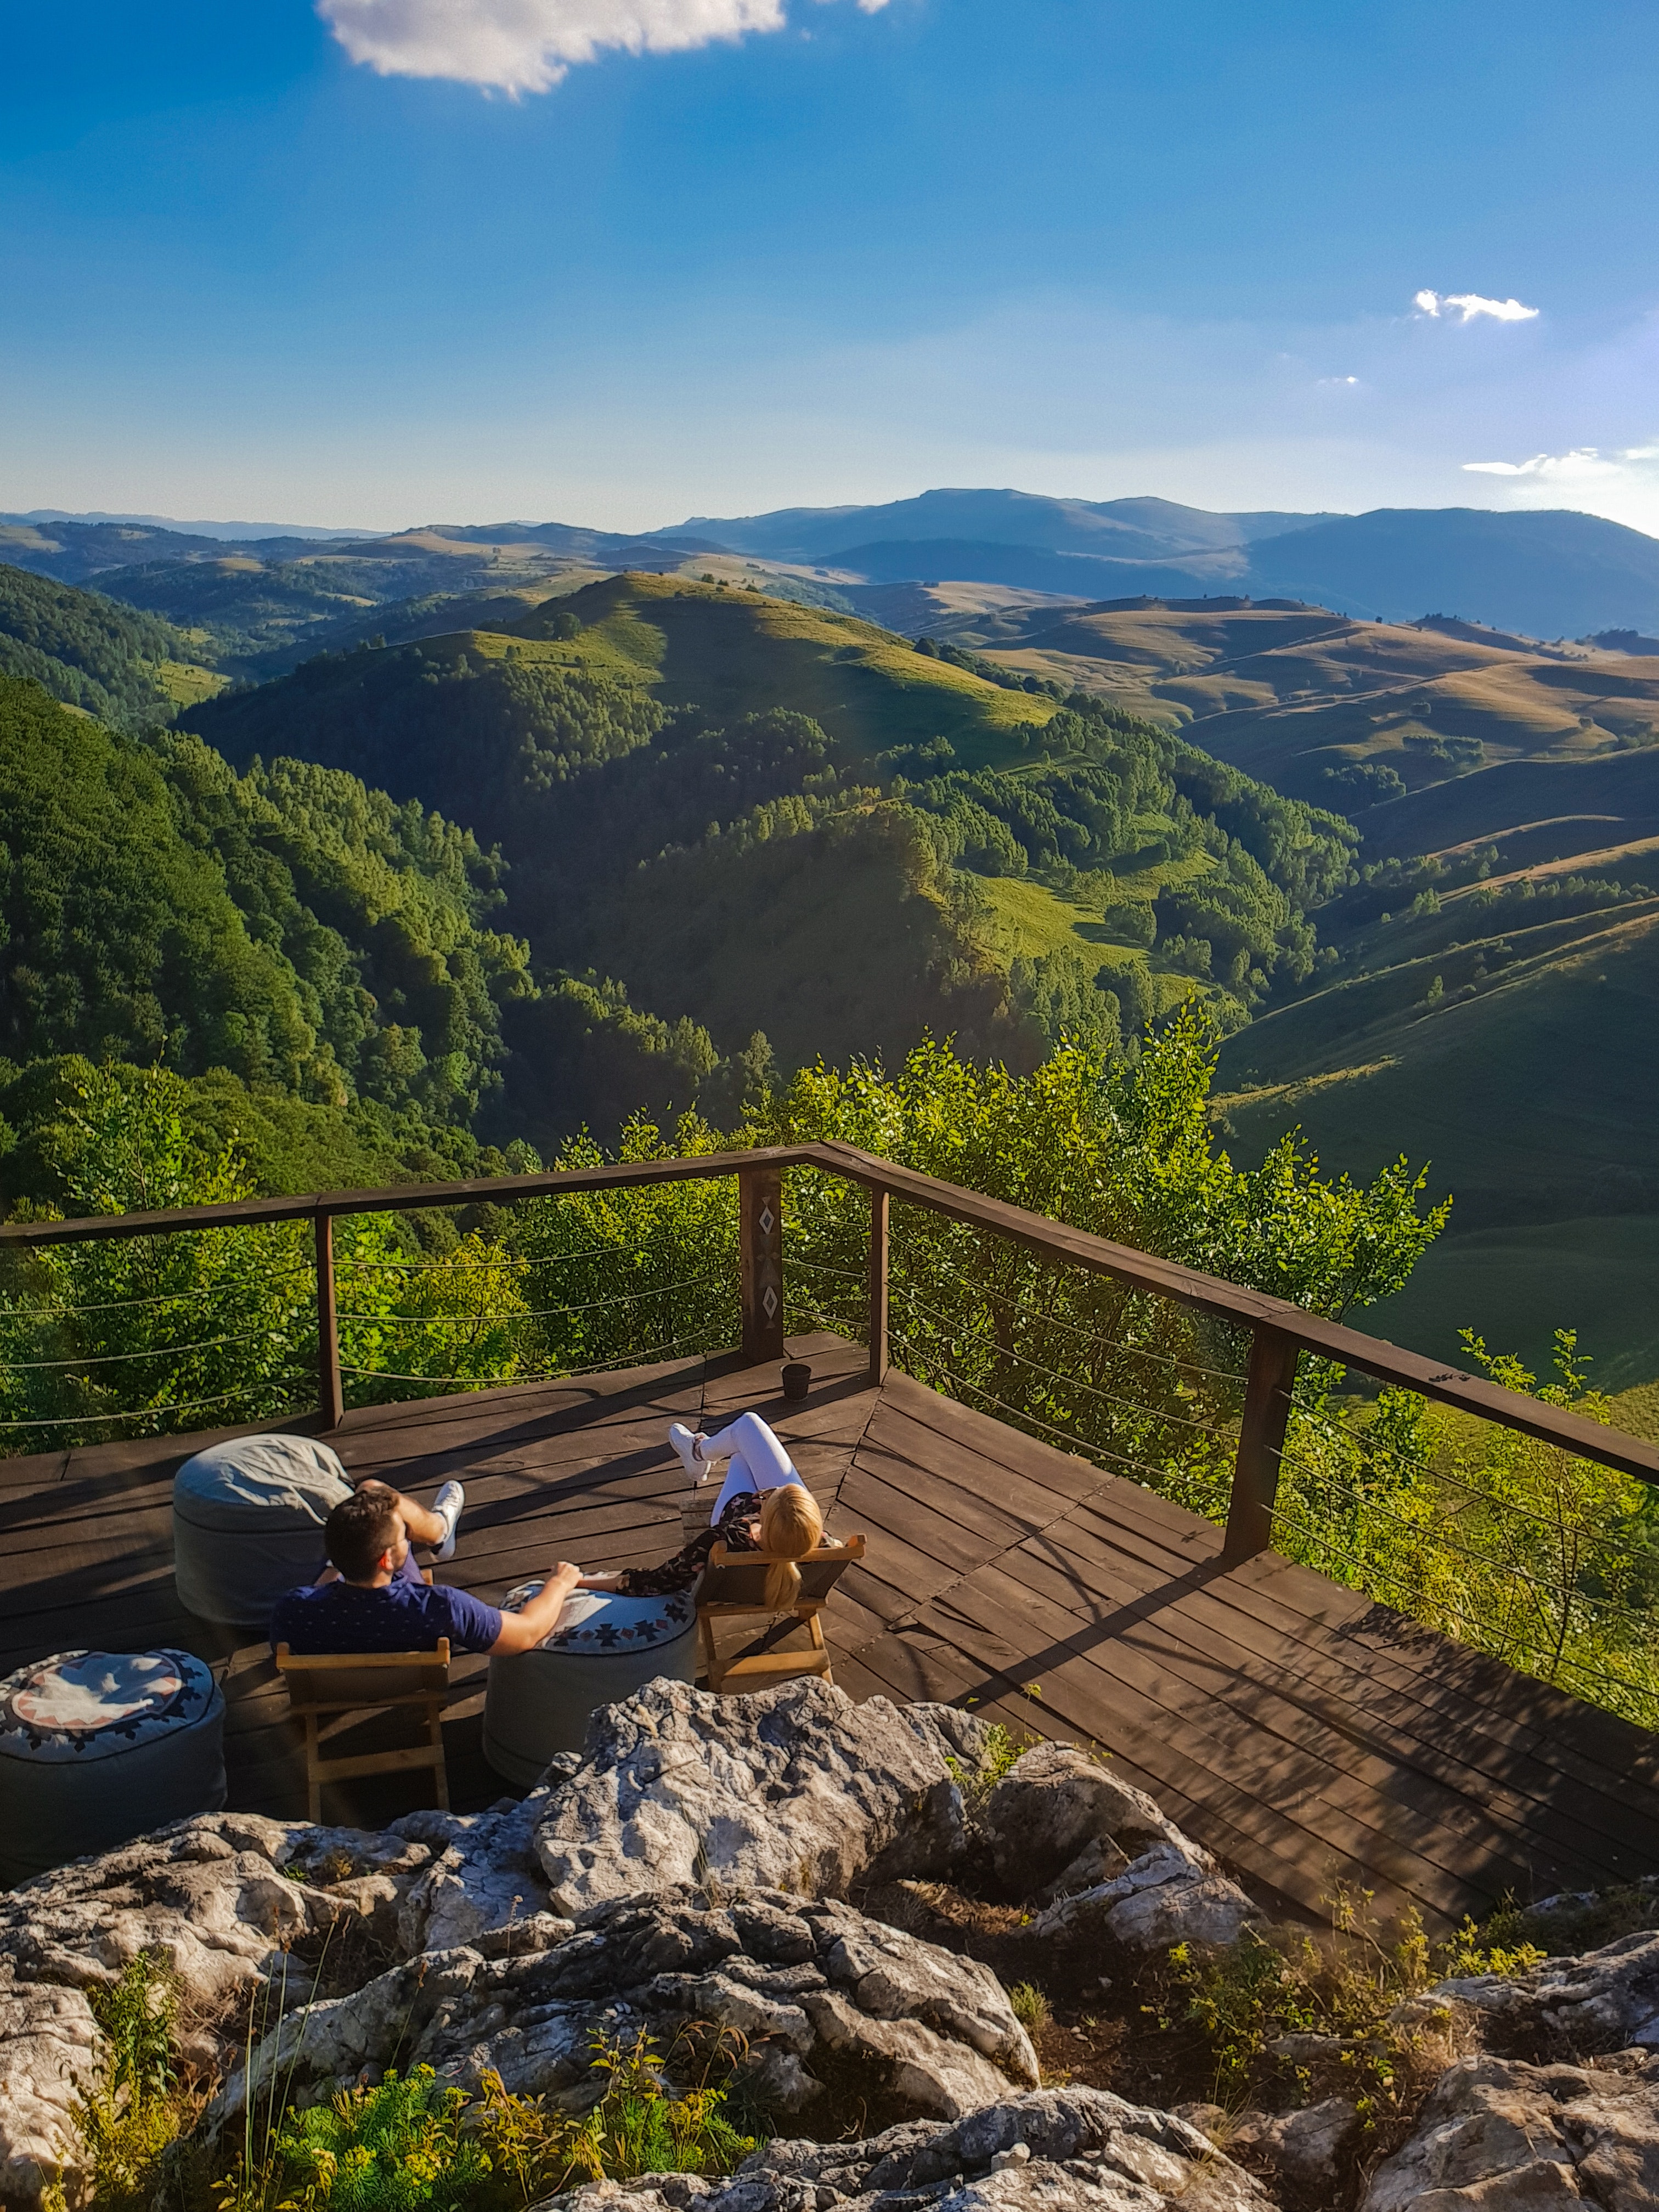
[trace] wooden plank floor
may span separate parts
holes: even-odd
[[[428,1501],[449,1475],[465,1479],[468,1502],[449,1578],[491,1600],[559,1558],[605,1568],[663,1558],[708,1518],[711,1492],[688,1493],[665,1434],[672,1419],[714,1428],[749,1406],[772,1419],[825,1509],[831,1534],[866,1533],[867,1559],[844,1578],[826,1620],[839,1682],[852,1693],[965,1702],[1022,1731],[1096,1745],[1279,1909],[1316,1915],[1338,1880],[1370,1888],[1387,1913],[1414,1904],[1435,1932],[1510,1893],[1522,1899],[1659,1872],[1659,1739],[1521,1676],[1273,1554],[1224,1568],[1218,1529],[1132,1484],[944,1399],[896,1373],[871,1389],[860,1348],[820,1336],[791,1345],[813,1364],[813,1390],[803,1405],[776,1397],[777,1370],[702,1360],[351,1413],[331,1439],[354,1474],[378,1474]],[[0,1462],[0,1672],[64,1648],[179,1644],[216,1662],[226,1680],[231,1803],[289,1817],[304,1811],[298,1741],[267,1649],[193,1620],[178,1604],[171,1565],[170,1481],[199,1436]],[[455,1804],[473,1810],[504,1794],[479,1749],[484,1661],[459,1661],[446,1731]],[[374,1825],[410,1808],[418,1784],[396,1778],[341,1786],[325,1808],[331,1817]]]

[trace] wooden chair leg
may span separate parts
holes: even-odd
[[[712,1617],[705,1613],[699,1616],[705,1656],[705,1666],[710,1692],[718,1693],[723,1677],[717,1654],[715,1634]]]
[[[305,1718],[306,1737],[306,1758],[309,1819],[317,1824],[321,1821],[321,1783],[319,1744],[317,1717],[308,1712]]]
[[[435,1699],[428,1710],[429,1739],[435,1751],[434,1774],[437,1808],[447,1813],[450,1808],[446,1758],[442,1736],[442,1704]]]
[[[821,1616],[816,1610],[810,1617],[808,1623],[810,1641],[816,1654],[821,1655],[823,1662],[821,1670],[821,1677],[828,1684],[833,1685],[833,1672],[821,1626]]]

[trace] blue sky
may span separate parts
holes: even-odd
[[[1587,507],[1659,532],[1659,183],[1653,155],[1659,19],[1650,4],[1231,0],[66,0],[52,9],[10,0],[0,98],[0,509],[100,507],[380,527],[522,516],[641,528],[707,514],[902,496],[934,484],[1001,484],[1097,499],[1151,492],[1214,507],[1546,504]]]

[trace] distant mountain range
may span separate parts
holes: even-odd
[[[556,523],[439,524],[380,537],[323,537],[308,531],[231,538],[252,525],[173,526],[162,519],[0,515],[0,558],[72,584],[100,578],[100,588],[181,620],[170,592],[157,589],[158,568],[238,561],[271,570],[317,562],[397,573],[398,593],[468,589],[574,569],[666,573],[708,561],[743,562],[795,596],[847,595],[835,602],[891,622],[888,602],[858,597],[902,585],[963,582],[1097,603],[1136,597],[1288,599],[1392,622],[1443,614],[1546,640],[1615,631],[1659,634],[1659,539],[1604,519],[1564,510],[1379,509],[1363,514],[1212,512],[1151,497],[1093,502],[996,489],[939,489],[885,505],[785,509],[746,518],[693,517],[671,528],[630,535]]]
[[[1601,518],[1563,510],[1501,513],[1481,509],[1378,509],[1364,514],[1215,514],[1152,498],[1091,503],[1006,491],[943,490],[879,507],[788,510],[749,518],[693,517],[679,528],[748,555],[811,565],[870,584],[969,580],[1090,599],[1206,595],[1296,598],[1350,614],[1399,621],[1443,612],[1546,638],[1619,628],[1652,631],[1659,608],[1659,539]]]

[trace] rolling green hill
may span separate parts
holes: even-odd
[[[18,568],[0,565],[0,674],[33,680],[62,702],[94,715],[115,727],[134,730],[172,720],[178,708],[211,696],[222,682],[198,663],[191,641],[170,623],[135,611],[99,594],[46,579]]]
[[[968,1048],[1030,1061],[1065,1024],[1115,1030],[1194,992],[1212,998],[1228,1024],[1311,969],[1316,948],[1305,911],[1346,876],[1354,839],[1336,817],[1286,802],[1158,729],[1080,699],[1069,708],[842,614],[674,577],[629,574],[586,586],[503,629],[311,661],[286,679],[196,709],[189,723],[239,762],[293,749],[470,823],[508,859],[509,915],[543,958],[619,978],[640,1003],[708,1027],[728,1055],[761,1029],[787,1062],[908,1047],[924,1025],[958,1033]],[[996,886],[1015,878],[1072,908],[1066,924],[1032,932]]]
[[[1659,1171],[1649,1142],[1659,1068],[1659,851],[1647,860],[1626,854],[1599,874],[1546,868],[1438,893],[1417,891],[1399,916],[1379,915],[1336,941],[1341,960],[1321,989],[1268,1015],[1223,1048],[1219,1109],[1235,1151],[1254,1158],[1289,1126],[1298,1123],[1328,1168],[1363,1176],[1401,1152],[1431,1163],[1431,1191],[1455,1195],[1451,1226],[1399,1298],[1378,1312],[1381,1332],[1441,1356],[1456,1357],[1458,1328],[1468,1325],[1541,1367],[1555,1327],[1575,1327],[1610,1387],[1648,1380],[1659,1365]]]

